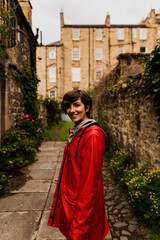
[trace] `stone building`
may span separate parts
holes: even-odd
[[[61,96],[63,96],[64,91],[64,87],[63,83],[64,75],[63,71],[64,71],[63,45],[60,41],[58,42],[53,43],[46,45],[39,45],[37,48],[37,60],[36,58],[37,65],[37,71],[40,82],[38,88],[38,92],[40,100],[48,97],[53,98],[60,100],[61,100]]]
[[[15,124],[17,116],[23,114],[24,107],[23,94],[23,90],[25,82],[24,71],[25,73],[25,64],[27,63],[30,68],[32,73],[35,71],[36,67],[35,57],[36,53],[36,47],[37,41],[32,31],[32,21],[31,17],[32,7],[30,1],[28,0],[19,1],[15,0],[0,0],[1,6],[3,6],[5,10],[14,9],[13,16],[11,24],[12,29],[10,33],[10,37],[4,33],[0,34],[0,72],[1,81],[0,82],[0,138],[5,132],[5,131]]]
[[[64,16],[63,12],[60,13],[61,27],[61,41],[43,46],[37,46],[37,70],[39,78],[41,81],[39,85],[39,94],[44,97],[53,97],[59,100],[61,100],[64,93],[72,89],[82,88],[85,89],[93,88],[102,76],[107,74],[117,63],[117,56],[122,53],[150,53],[153,49],[156,43],[156,39],[160,37],[160,11],[156,12],[153,8],[145,19],[138,24],[128,25],[110,24],[110,17],[109,13],[107,14],[104,25],[71,25],[64,23]]]

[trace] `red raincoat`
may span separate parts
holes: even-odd
[[[64,236],[69,240],[73,239],[76,240],[103,240],[109,231],[104,205],[103,184],[102,171],[103,159],[105,148],[105,144],[107,141],[107,135],[98,125],[92,125],[85,129],[82,128],[80,131],[65,148],[63,160],[60,171],[55,194],[53,199],[53,203],[48,222],[48,226],[58,227]]]

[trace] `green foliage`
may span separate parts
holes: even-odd
[[[45,100],[47,111],[47,120],[48,126],[51,126],[54,122],[58,123],[59,119],[60,110],[59,109],[59,105],[57,101],[53,99],[47,98]]]
[[[31,118],[35,120],[38,119],[38,111],[37,94],[37,85],[39,81],[37,78],[36,73],[32,71],[31,70],[30,66],[27,63],[23,66],[25,66],[24,71],[25,76],[24,79],[24,100],[25,114],[29,114],[28,115],[33,117]]]
[[[152,225],[156,224],[160,226],[160,190],[159,192],[160,186],[160,170],[148,170],[147,166],[145,163],[144,165],[138,168],[128,169],[124,170],[124,175],[121,181],[127,187],[131,204],[136,210],[141,217],[148,223]]]
[[[154,49],[149,56],[145,58],[145,69],[143,74],[144,82],[143,87],[143,91],[145,94],[149,94],[149,92],[152,96],[154,101],[154,105],[155,111],[157,115],[157,120],[159,120],[160,122],[160,38],[159,40],[158,38],[157,43]]]
[[[2,138],[1,142],[0,155],[0,171],[6,171],[10,169],[22,167],[31,162],[34,161],[35,157],[35,153],[37,152],[36,148],[36,144],[32,138],[31,140],[29,133],[25,132],[27,131],[11,128],[5,134]]]
[[[94,93],[92,89],[90,88],[85,91],[88,93],[92,100],[93,100],[94,97]]]
[[[22,117],[18,118],[17,119],[16,128],[20,130],[24,130],[28,133],[29,133],[31,138],[34,139],[35,143],[37,148],[40,144],[42,139],[43,133],[43,129],[41,119],[37,119],[35,120],[29,117],[29,115],[22,115]]]
[[[128,166],[130,165],[130,156],[128,152],[127,152],[123,149],[122,149],[118,151],[115,151],[114,155],[109,164],[111,168],[111,170],[118,180],[120,180],[122,178],[124,169]]]
[[[10,8],[6,10],[4,7],[1,7],[0,12],[0,20],[1,18],[0,27],[0,33],[8,37],[8,39],[10,39],[12,30],[13,30],[12,27],[12,20],[14,16],[14,14],[16,7],[14,8]]]
[[[10,178],[13,176],[8,175],[10,176],[5,175],[4,173],[0,172],[0,193],[2,193],[3,192],[5,188],[8,184],[10,182]]]
[[[115,97],[118,92],[123,92],[127,90],[128,91],[129,91],[131,86],[132,86],[133,82],[132,78],[131,80],[130,78],[129,80],[125,82],[121,80],[120,79],[117,83],[113,84],[115,83],[111,83],[107,88],[107,90],[110,94],[110,96]]]

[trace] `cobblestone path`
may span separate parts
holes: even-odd
[[[104,163],[103,171],[104,187],[104,194],[105,204],[107,208],[107,212],[108,220],[112,237],[113,240],[145,240],[150,239],[148,236],[148,231],[146,227],[136,219],[135,215],[132,210],[132,208],[128,201],[126,196],[123,191],[120,187],[115,181],[109,170],[107,163]]]
[[[47,226],[47,222],[51,207],[54,193],[58,177],[63,155],[63,151],[66,143],[64,142],[49,141],[42,143],[40,150],[42,151],[37,154],[38,161],[30,165],[26,168],[22,170],[22,174],[24,174],[26,181],[22,184],[17,186],[14,183],[11,191],[0,198],[0,240],[65,240],[65,238],[58,229]],[[114,181],[109,171],[108,166],[104,164],[103,170],[104,184],[104,194],[106,210],[110,227],[110,231],[105,240],[147,240],[147,231],[142,224],[139,223],[132,212],[132,210],[125,197],[123,192],[120,188]]]

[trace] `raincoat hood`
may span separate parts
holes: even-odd
[[[95,125],[95,123],[98,124],[94,119],[88,119],[86,120],[85,120],[81,122],[77,125],[74,125],[70,130],[69,136],[68,138],[68,142],[69,144],[72,140],[82,128],[84,129],[90,126],[94,123]]]

